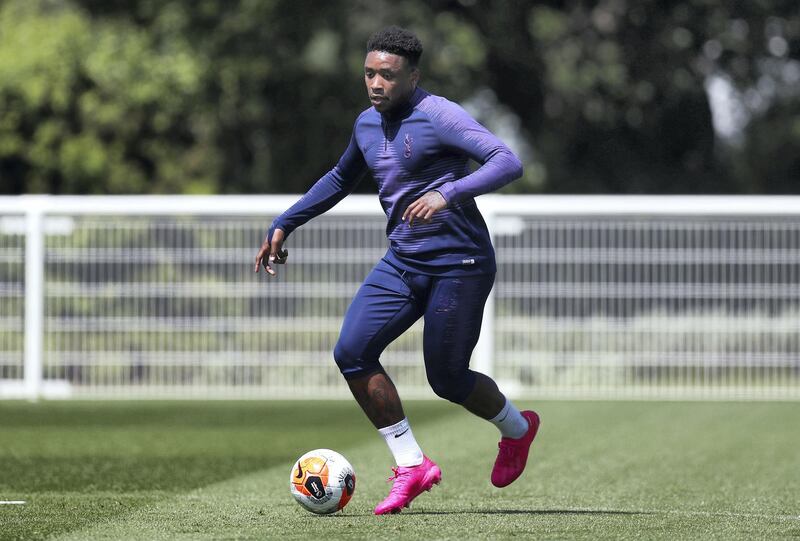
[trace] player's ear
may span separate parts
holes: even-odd
[[[418,68],[418,67],[415,66],[411,68],[411,72],[410,77],[412,88],[416,88],[417,85],[419,81],[420,76],[420,72]]]

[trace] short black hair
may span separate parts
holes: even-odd
[[[393,25],[382,29],[373,34],[369,39],[367,43],[367,52],[376,51],[382,51],[405,57],[408,61],[411,67],[416,67],[422,54],[423,50],[422,44],[414,33],[398,26]]]

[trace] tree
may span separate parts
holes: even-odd
[[[203,59],[191,52],[180,34],[157,44],[151,34],[124,20],[95,20],[85,11],[66,3],[41,0],[11,0],[0,7],[0,117],[0,184],[4,193],[33,192],[70,193],[123,193],[213,191],[217,186],[219,153],[206,136],[210,119],[196,112],[196,101],[202,89]]]
[[[508,192],[591,193],[800,193],[800,129],[800,18],[793,1],[779,0],[734,4],[701,0],[627,2],[615,0],[588,3],[575,0],[473,2],[465,0],[370,0],[321,2],[277,0],[9,0],[0,6],[0,176],[4,192],[41,191],[68,193],[214,192],[227,193],[303,192],[335,163],[348,140],[354,119],[368,105],[362,80],[364,45],[369,34],[388,23],[409,26],[419,34],[425,46],[422,62],[424,88],[458,101],[483,104],[480,121],[511,120],[513,138],[534,152],[526,155],[525,178],[506,187]],[[708,97],[720,87],[730,95],[730,111]],[[375,189],[368,181],[359,190]]]

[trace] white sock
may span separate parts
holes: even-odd
[[[515,439],[519,439],[526,433],[529,428],[529,422],[507,398],[505,404],[496,417],[489,420],[499,429],[503,437]]]
[[[403,420],[393,425],[379,429],[379,433],[383,436],[393,455],[398,466],[407,467],[416,466],[422,464],[423,460],[423,454],[413,435],[406,417]]]

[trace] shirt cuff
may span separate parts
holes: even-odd
[[[288,237],[289,233],[284,225],[276,219],[270,226],[267,233],[267,241],[271,241],[272,236],[275,230],[275,229],[279,229],[283,230],[285,234],[284,238]]]
[[[456,191],[454,187],[452,182],[448,182],[437,188],[434,190],[441,194],[445,200],[448,206],[452,203],[456,195]]]

